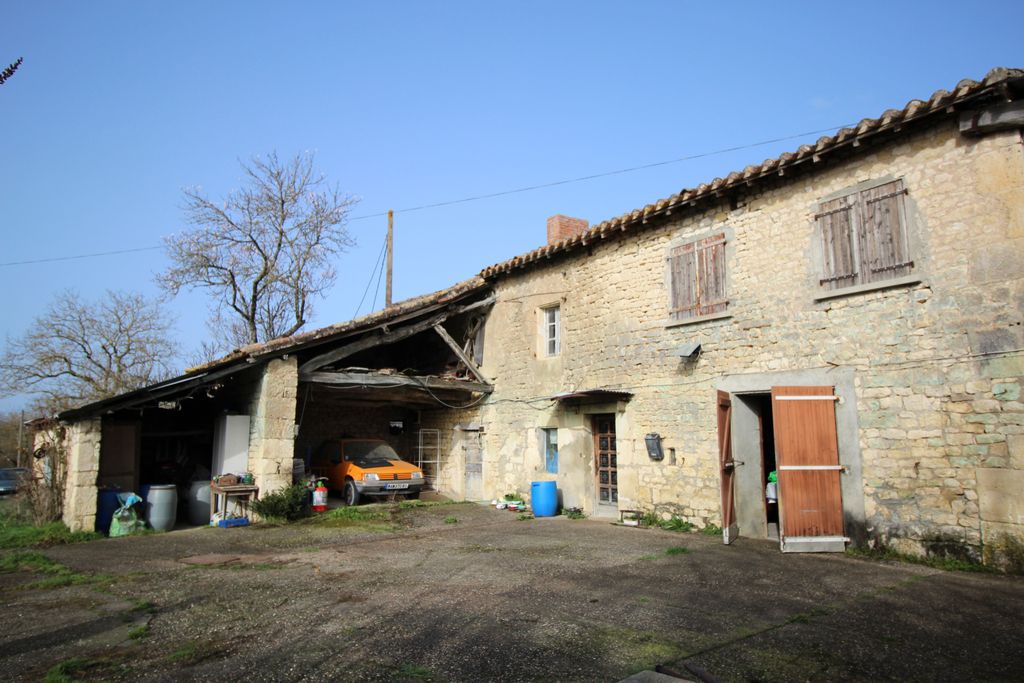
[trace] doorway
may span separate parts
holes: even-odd
[[[617,447],[614,414],[599,414],[592,417],[592,429],[594,444],[596,479],[599,506],[613,506],[617,509],[618,504],[617,481]]]
[[[838,398],[832,386],[772,386],[770,392],[755,391],[732,394],[719,392],[719,441],[721,450],[723,518],[733,520],[724,539],[727,544],[738,535],[779,540],[783,552],[840,551],[845,548],[844,513],[841,479],[847,468],[840,464],[835,409]]]

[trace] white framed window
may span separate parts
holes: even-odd
[[[561,332],[560,309],[559,305],[541,308],[541,327],[540,332],[542,351],[542,355],[548,357],[559,356],[561,349]]]
[[[818,212],[815,216],[816,230],[822,253],[822,265],[819,283],[823,290],[835,290],[887,281],[911,275],[914,268],[908,234],[904,197],[907,192],[901,179],[865,186],[819,203]]]

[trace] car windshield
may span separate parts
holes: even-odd
[[[0,481],[13,481],[17,478],[18,474],[17,472],[9,470],[0,470]]]
[[[400,460],[400,458],[391,446],[381,441],[352,441],[344,443],[344,451],[346,460],[353,462],[363,467],[375,467],[388,466],[390,460]]]

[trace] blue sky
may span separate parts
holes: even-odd
[[[513,3],[339,2],[7,2],[0,28],[0,68],[22,56],[24,65],[0,90],[0,263],[160,245],[161,237],[182,229],[182,187],[199,186],[216,198],[240,184],[238,161],[275,150],[284,157],[312,150],[323,173],[360,200],[355,217],[621,169],[840,126],[952,87],[962,78],[980,78],[993,66],[1024,66],[1020,32],[1024,11],[1020,2],[992,2],[976,13],[962,3],[873,3],[517,2]],[[817,134],[660,167],[482,201],[396,215],[395,299],[444,288],[496,262],[543,244],[546,218],[558,212],[599,221],[814,140]],[[72,288],[93,299],[114,288],[157,294],[152,275],[167,265],[161,250],[0,268],[3,335],[20,335],[57,292]],[[352,318],[374,266],[387,222],[379,217],[354,220],[349,228],[359,244],[338,261],[339,283],[318,305],[313,327]],[[205,333],[207,298],[198,292],[170,301],[181,349],[195,348]],[[0,400],[0,409],[15,409],[23,399]]]

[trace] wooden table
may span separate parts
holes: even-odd
[[[239,484],[235,485],[220,485],[211,481],[210,519],[213,520],[218,511],[224,513],[227,508],[228,499],[233,496],[239,498],[244,497],[243,506],[248,517],[250,503],[258,498],[259,486]]]

